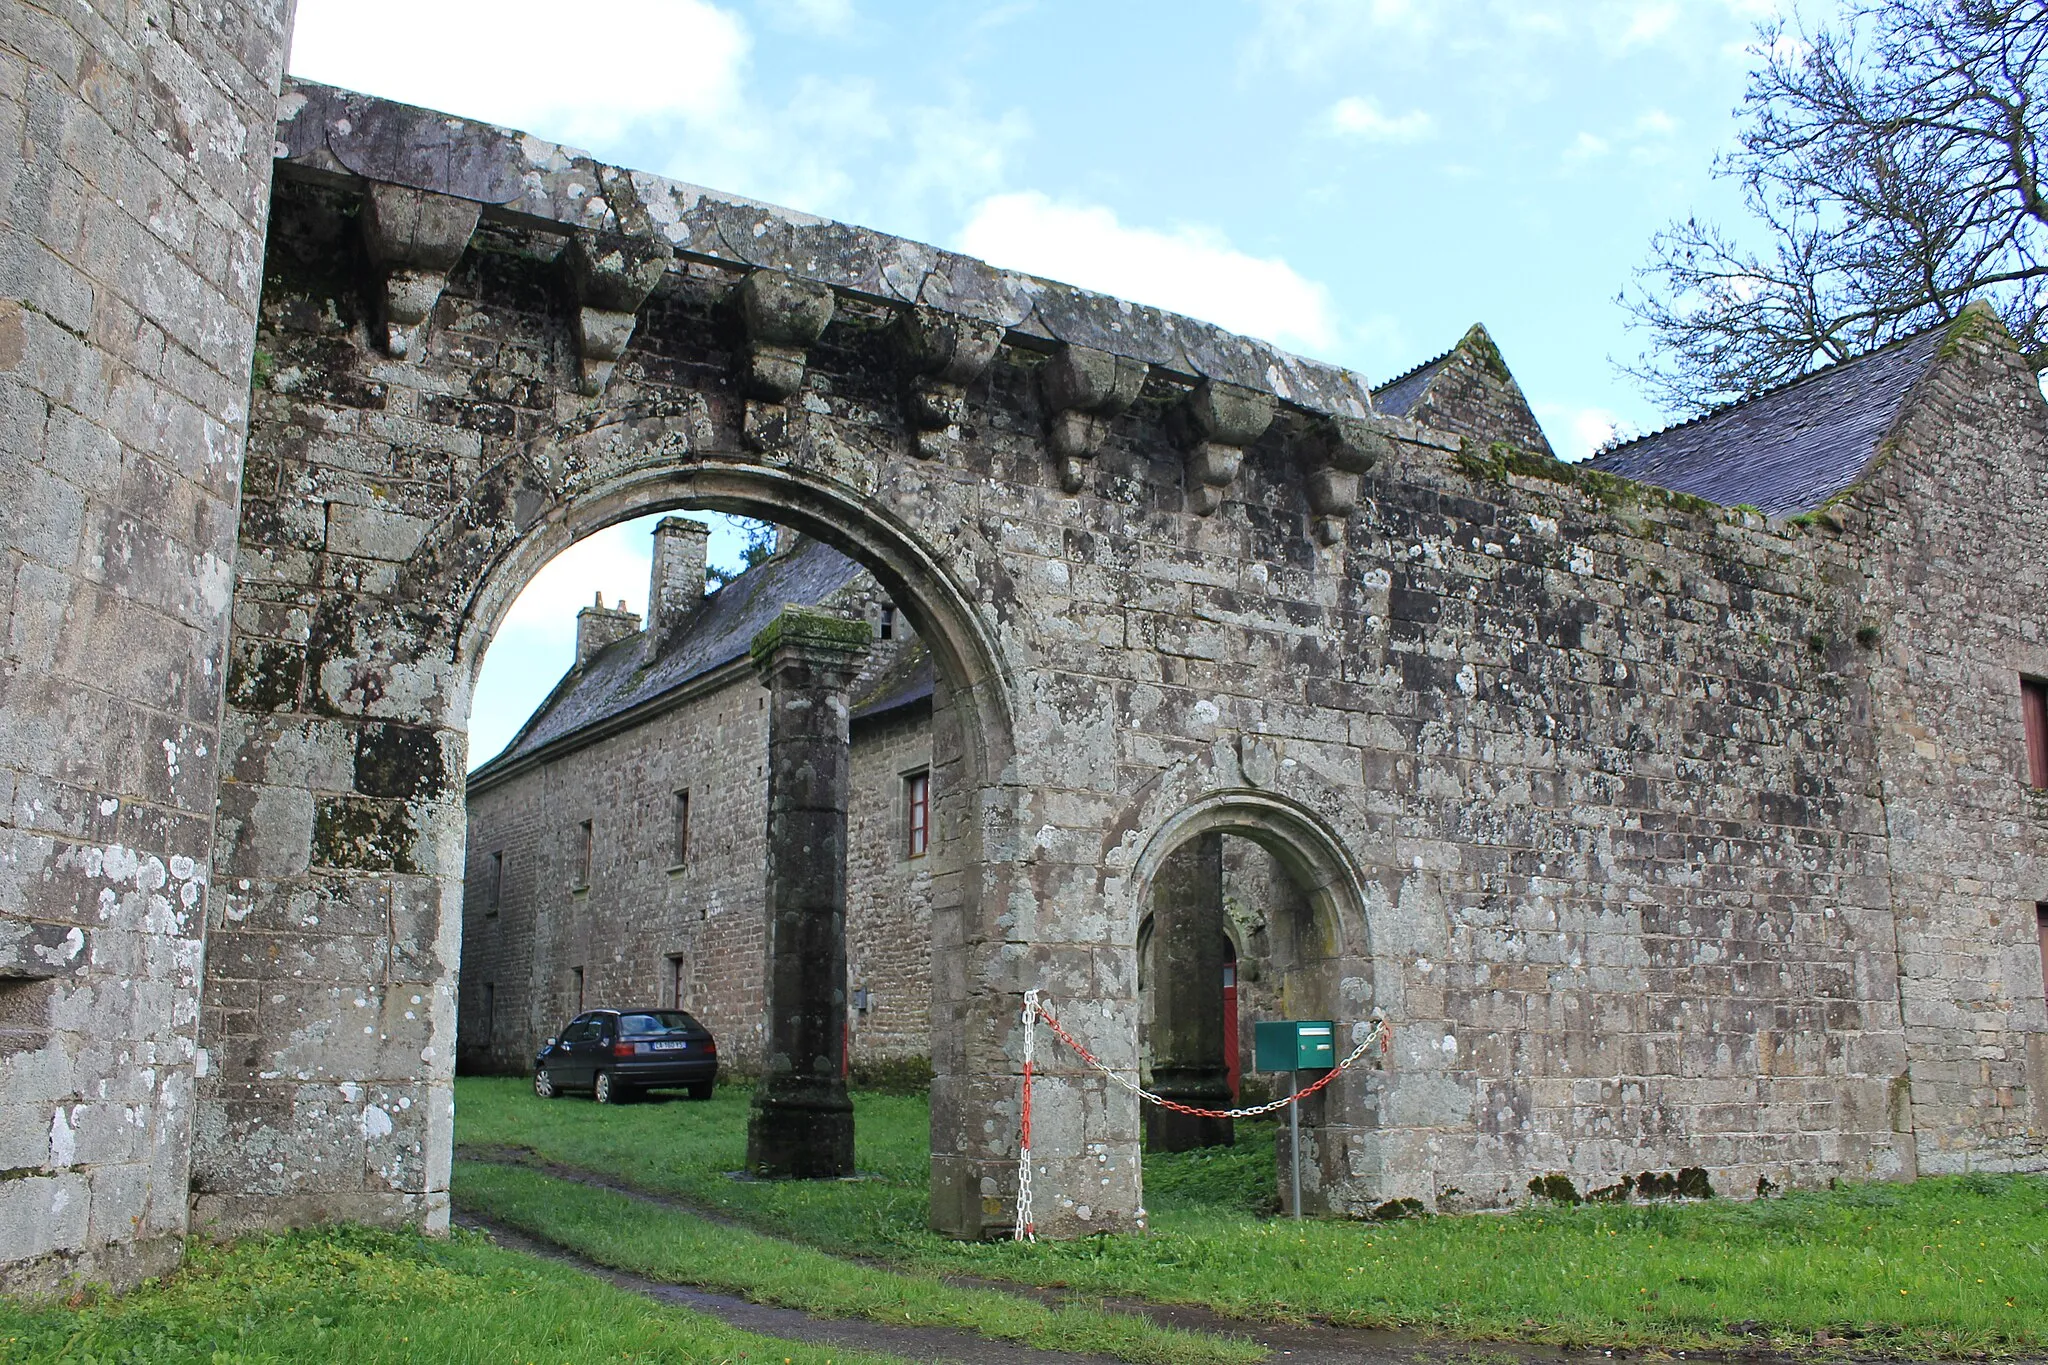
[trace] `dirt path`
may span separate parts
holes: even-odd
[[[502,1247],[565,1264],[649,1299],[710,1314],[737,1329],[783,1340],[893,1355],[916,1361],[959,1362],[963,1365],[1125,1365],[1114,1357],[1047,1351],[998,1342],[950,1329],[883,1324],[864,1319],[822,1318],[797,1310],[754,1303],[737,1296],[655,1281],[600,1265],[562,1247],[535,1238],[473,1213],[457,1212],[456,1225],[482,1231]]]
[[[1141,1300],[1085,1298],[1087,1303],[1196,1333],[1248,1338],[1268,1348],[1272,1362],[1313,1362],[1318,1365],[1559,1365],[1565,1362],[1608,1362],[1614,1353],[1569,1353],[1541,1346],[1428,1341],[1415,1335],[1314,1325],[1294,1326],[1231,1318],[1197,1306],[1164,1305]],[[1112,1361],[1109,1357],[1049,1352],[995,1342],[947,1329],[903,1328],[857,1320],[815,1318],[798,1310],[766,1307],[732,1296],[662,1284],[609,1269],[465,1213],[457,1220],[487,1229],[504,1244],[563,1260],[638,1292],[712,1312],[738,1327],[795,1340],[826,1342],[944,1361]],[[600,1189],[717,1224],[771,1236],[731,1216],[680,1197],[651,1192],[601,1173],[546,1160],[524,1147],[458,1147],[457,1157],[484,1163],[522,1166],[565,1181]],[[1011,1281],[945,1274],[947,1283],[993,1290],[1057,1306],[1084,1298],[1065,1291]],[[848,1258],[881,1270],[901,1269],[876,1259]]]

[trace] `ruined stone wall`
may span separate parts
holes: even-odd
[[[53,1291],[73,1277],[124,1283],[172,1264],[184,1229],[203,932],[224,904],[208,871],[239,482],[276,103],[290,17],[289,0],[232,0],[203,8],[172,0],[97,6],[6,0],[0,8],[0,580],[0,1289]]]
[[[2048,677],[2048,560],[2048,412],[2034,376],[1988,319],[1968,313],[1918,387],[1869,484],[1827,512],[1821,533],[1836,525],[1856,565],[1845,581],[1841,649],[1869,668],[1881,758],[1877,779],[1891,851],[1887,880],[1871,894],[1888,898],[1893,914],[1910,1081],[1894,1098],[1892,1117],[1924,1173],[2041,1167],[2048,1133],[2048,1021],[2034,905],[2048,900],[2048,796],[2028,788],[2019,697],[2020,676]]]
[[[930,1058],[931,947],[929,854],[909,857],[904,777],[931,766],[931,711],[926,703],[853,724],[847,864],[849,989],[869,991],[869,1008],[850,1012],[852,1060],[856,1066]]]
[[[234,705],[277,713],[238,732],[219,841],[257,907],[287,906],[323,884],[365,901],[419,879],[444,891],[412,981],[447,981],[460,876],[460,727],[475,633],[549,550],[625,514],[688,503],[771,515],[860,553],[939,658],[932,897],[934,1222],[968,1236],[1005,1227],[1014,1161],[1018,993],[1041,986],[1111,1066],[1137,1065],[1135,942],[1144,885],[1166,850],[1210,828],[1288,848],[1315,914],[1302,983],[1352,1037],[1375,1008],[1394,1019],[1393,1047],[1373,1071],[1339,1081],[1311,1117],[1313,1202],[1354,1213],[1396,1197],[1457,1209],[1526,1201],[1532,1179],[1560,1173],[1588,1191],[1697,1168],[1723,1193],[1910,1169],[1892,1114],[1903,1054],[1886,814],[1868,675],[1839,640],[1845,540],[1367,417],[1354,380],[1167,318],[863,233],[592,166],[529,140],[479,149],[463,174],[500,164],[508,208],[487,213],[402,362],[366,324],[377,286],[351,247],[361,191],[295,121],[280,132],[306,181],[279,196],[266,291],[264,344],[280,358],[251,441],[272,472],[245,505]],[[1128,1227],[1139,1203],[1136,1109],[1062,1057],[1040,1051],[1038,1224],[1055,1235]],[[263,1070],[344,1055],[289,1016],[237,1059],[216,1100],[258,1150],[266,1131],[304,1132],[342,1076],[444,1097],[453,1001],[435,998],[411,1037],[266,1110]],[[626,347],[604,360],[600,323],[571,311],[599,239],[564,254],[559,226],[655,233],[682,253],[650,283]],[[433,1111],[392,1122],[420,1168],[359,1175],[350,1210],[432,1219],[447,1142]],[[303,733],[360,737],[351,764],[305,770]],[[331,1015],[399,985],[351,964]],[[304,643],[257,633],[285,601],[312,617]],[[444,763],[406,765],[396,735],[432,740]],[[313,987],[273,968],[265,990],[304,1000]],[[2038,640],[2040,613],[2014,598],[2012,630]],[[2015,854],[2039,856],[2036,824],[2006,835]],[[302,823],[230,816],[266,801]],[[295,1210],[277,1198],[246,1210],[274,1223]],[[1983,1129],[1956,1136],[2034,1160]],[[280,927],[277,961],[305,940]],[[297,1159],[275,1184],[313,1179]]]

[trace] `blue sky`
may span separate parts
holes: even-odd
[[[1615,299],[1665,220],[1694,213],[1740,225],[1735,192],[1708,175],[1714,153],[1731,142],[1755,24],[1777,10],[1772,0],[1301,0],[937,3],[905,0],[583,0],[573,7],[517,0],[300,0],[291,70],[308,77],[523,128],[616,162],[957,248],[1021,269],[1193,314],[1356,369],[1378,383],[1447,348],[1475,320],[1487,324],[1561,454],[1584,455],[1618,424],[1650,430],[1667,420],[1610,363],[1638,346]],[[496,752],[572,661],[574,611],[596,592],[644,604],[649,528],[629,523],[576,546],[536,579],[491,648],[472,714],[472,761]],[[736,553],[736,536],[715,537],[714,558]]]

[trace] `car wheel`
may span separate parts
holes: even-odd
[[[713,1097],[714,1089],[714,1082],[706,1081],[690,1084],[687,1088],[686,1093],[689,1099],[701,1101],[709,1100]]]
[[[534,1094],[541,1099],[550,1099],[558,1096],[559,1092],[547,1068],[543,1067],[535,1070],[533,1081]]]
[[[599,1071],[596,1076],[593,1085],[593,1098],[598,1104],[614,1105],[626,1102],[630,1094],[628,1088],[615,1081],[611,1071]]]

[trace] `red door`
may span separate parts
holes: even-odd
[[[1223,968],[1223,1015],[1224,1053],[1230,1094],[1235,1099],[1239,1093],[1241,1069],[1240,1062],[1236,964],[1227,961]]]

